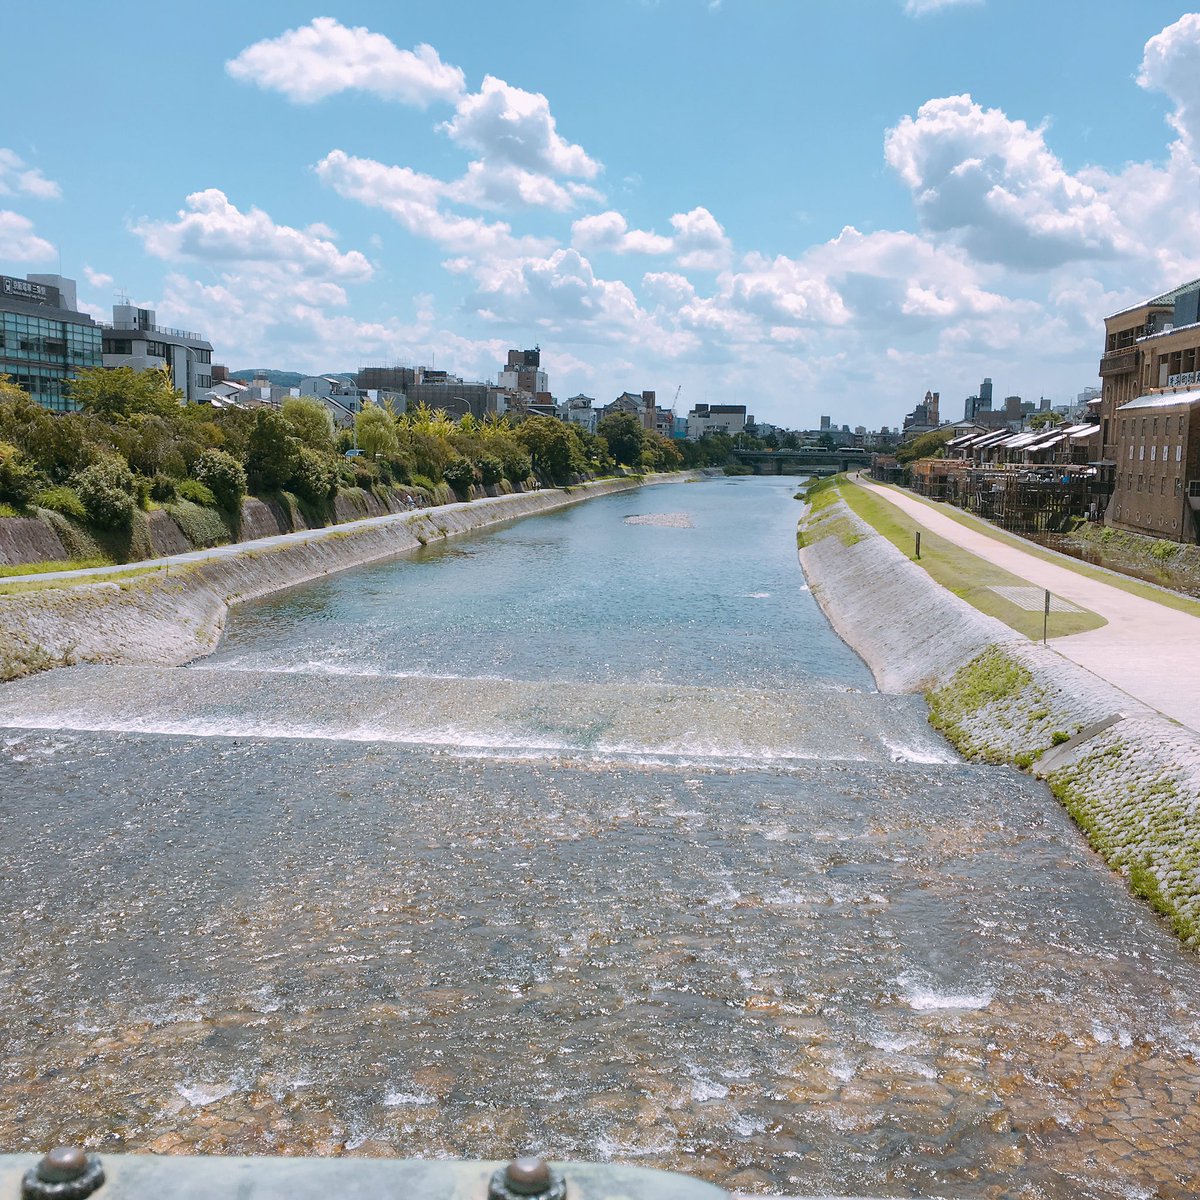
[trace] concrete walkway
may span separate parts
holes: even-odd
[[[930,504],[898,490],[855,477],[854,482],[895,506],[928,532],[1106,619],[1108,624],[1096,630],[1051,640],[1049,647],[1147,705],[1193,730],[1200,731],[1200,617],[1193,616],[1061,566],[959,523]]]

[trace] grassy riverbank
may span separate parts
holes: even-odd
[[[813,483],[805,493],[810,506],[801,537],[807,542],[835,534],[847,545],[858,536],[849,521],[832,506],[839,500],[929,575],[934,581],[981,612],[994,617],[1033,641],[1042,638],[1043,614],[1020,607],[995,589],[1000,588],[1030,588],[1032,584],[926,531],[905,514],[840,475]],[[1106,623],[1101,616],[1083,609],[1076,612],[1053,612],[1048,627],[1049,637],[1061,637],[1101,627]],[[921,531],[921,558],[915,557],[917,531]]]
[[[1052,649],[1036,644],[1042,614],[1020,614],[994,600],[995,569],[977,557],[924,534],[920,561],[914,555],[915,524],[894,506],[843,478],[815,484],[801,524],[801,561],[815,597],[840,634],[868,661],[882,690],[923,692],[929,705],[931,723],[969,760],[1011,766],[1043,779],[1098,853],[1168,924],[1185,945],[1200,945],[1200,738]],[[1073,614],[1053,614],[1051,633],[1065,632],[1057,622]]]

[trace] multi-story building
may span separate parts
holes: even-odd
[[[53,275],[29,275],[24,279],[0,275],[0,374],[7,375],[42,406],[57,411],[72,411],[79,407],[69,395],[69,382],[80,370],[102,366],[102,329],[90,316],[77,310],[76,281]]]
[[[540,366],[540,346],[530,350],[509,349],[506,366],[499,373],[498,386],[505,391],[535,395],[548,392],[548,375]]]
[[[568,398],[566,403],[564,419],[583,428],[586,432],[595,433],[598,417],[598,412],[594,406],[594,398],[581,394]]]
[[[1139,342],[1174,324],[1175,301],[1177,297],[1200,286],[1197,280],[1135,306],[1121,311],[1105,319],[1105,348],[1099,371],[1102,383],[1100,413],[1102,448],[1102,460],[1115,463],[1117,455],[1115,415],[1117,409],[1141,395],[1151,384],[1149,369]]]
[[[1114,472],[1114,489],[1107,515],[1109,524],[1169,540],[1197,542],[1196,510],[1200,507],[1200,284],[1198,280],[1106,319],[1106,345],[1100,368],[1103,384],[1100,408],[1105,454]]]
[[[747,414],[747,405],[712,405],[706,404],[696,404],[687,417],[688,440],[696,440],[709,433],[719,433],[733,435],[743,432],[748,424],[754,425],[754,417]]]
[[[212,346],[197,333],[156,325],[154,310],[122,304],[113,306],[113,324],[103,327],[103,365],[107,368],[131,367],[136,371],[166,369],[175,388],[181,392],[186,403],[202,403],[212,385]]]

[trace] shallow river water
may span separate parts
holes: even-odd
[[[610,1158],[683,1170],[747,1191],[969,1197],[1186,1197],[1198,1195],[1200,967],[1108,873],[1042,785],[1012,771],[964,764],[929,730],[919,697],[882,697],[812,603],[795,560],[793,480],[750,479],[667,486],[601,499],[305,587],[236,613],[219,653],[187,669],[77,667],[0,688],[0,907],[8,927],[0,969],[0,1151],[74,1139],[129,1150],[502,1157],[529,1146],[559,1157]]]

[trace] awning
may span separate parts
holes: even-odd
[[[1194,404],[1200,401],[1200,390],[1190,390],[1174,392],[1145,394],[1119,407],[1116,412]]]

